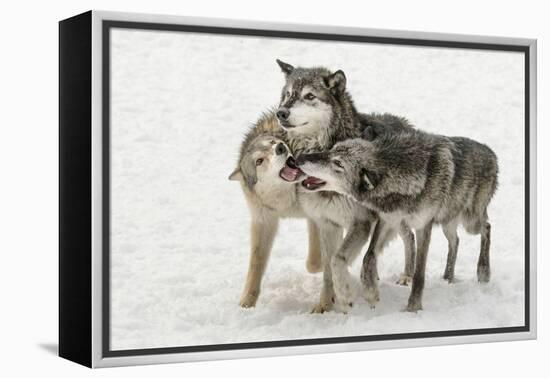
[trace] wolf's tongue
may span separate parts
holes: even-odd
[[[307,185],[318,185],[326,183],[322,180],[315,177],[309,176],[304,180],[304,184]]]
[[[286,165],[285,166],[280,172],[280,176],[287,181],[295,181],[300,174],[302,173],[300,169],[298,168],[292,168]]]
[[[293,157],[289,157],[286,162],[285,166],[281,169],[280,174],[280,175],[284,180],[289,181],[295,181],[298,177],[302,175],[303,173],[296,165],[295,161]]]
[[[327,183],[326,182],[322,180],[315,177],[310,176],[303,180],[302,182],[302,186],[309,190],[314,190],[319,188],[325,185]]]

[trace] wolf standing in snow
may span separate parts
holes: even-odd
[[[327,151],[336,143],[347,139],[360,137],[365,125],[370,121],[381,121],[384,117],[395,122],[406,122],[395,116],[359,115],[346,88],[346,75],[340,70],[333,72],[321,67],[309,68],[301,68],[276,60],[286,77],[277,114],[280,124],[288,133],[289,146],[296,156],[302,153]],[[312,192],[321,188],[324,184],[313,177],[308,177],[300,183],[303,189],[299,194],[298,202],[308,218],[313,220],[319,229],[323,267],[323,285],[319,303],[314,307],[313,312],[322,312],[332,309],[336,300],[345,306],[351,305],[351,286],[341,284],[350,282],[337,276],[333,277],[333,270],[342,274],[347,271],[347,267],[359,253],[369,238],[371,226],[377,219],[376,213],[349,198],[335,192]],[[404,223],[398,230],[404,241],[406,254],[406,268],[400,281],[405,284],[412,273],[414,254],[414,236]],[[300,180],[301,172],[293,167],[287,167],[294,173],[295,178],[290,180],[284,175],[280,176],[289,181]],[[343,229],[348,230],[343,240]],[[338,258],[345,255],[345,259]]]
[[[241,307],[254,307],[260,293],[261,281],[278,227],[279,220],[283,218],[302,218],[306,217],[298,202],[297,185],[290,185],[279,177],[282,173],[289,179],[294,179],[293,172],[286,164],[292,165],[293,159],[291,152],[287,144],[287,136],[285,131],[281,129],[273,112],[267,112],[259,119],[246,135],[241,146],[237,167],[228,178],[240,182],[252,217],[251,224],[251,239],[249,267],[245,287],[240,300]],[[321,261],[318,230],[315,224],[308,220],[309,248],[306,269],[313,274],[321,270]]]
[[[377,212],[380,219],[375,228],[369,249],[364,258],[361,276],[369,303],[374,304],[378,299],[376,272],[376,255],[397,230],[403,222],[416,231],[417,247],[416,265],[407,310],[413,312],[422,309],[422,296],[427,255],[433,224],[440,224],[448,241],[448,257],[444,277],[452,281],[458,246],[457,227],[461,222],[468,233],[481,235],[481,245],[477,268],[477,277],[480,282],[488,282],[490,278],[489,254],[491,225],[488,221],[487,207],[497,188],[498,165],[495,153],[487,146],[466,138],[440,136],[412,129],[408,129],[397,132],[378,132],[368,128],[363,139],[358,138],[338,143],[328,152],[301,155],[297,160],[298,165],[306,174],[316,178],[318,185],[314,190],[331,190],[347,196]]]

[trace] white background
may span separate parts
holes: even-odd
[[[282,375],[333,376],[348,374],[379,376],[411,375],[461,377],[467,375],[541,375],[548,370],[547,358],[550,333],[547,323],[548,300],[544,298],[548,284],[544,254],[546,243],[542,230],[548,227],[541,218],[547,202],[539,196],[539,283],[539,340],[535,341],[307,356],[111,369],[92,372],[54,356],[57,339],[57,198],[57,21],[92,8],[100,9],[292,22],[477,34],[539,38],[539,141],[548,140],[544,105],[548,79],[540,71],[548,59],[544,44],[550,35],[545,8],[536,2],[524,1],[509,5],[499,2],[460,1],[453,4],[423,1],[348,2],[341,0],[332,3],[284,1],[257,4],[234,1],[228,2],[203,0],[197,4],[157,0],[153,2],[139,1],[62,1],[55,3],[25,2],[4,6],[0,37],[2,50],[1,66],[2,120],[0,143],[2,181],[0,201],[1,227],[0,251],[3,258],[0,277],[2,298],[0,327],[3,376],[51,375],[76,377],[94,374],[101,376],[278,376]],[[538,191],[541,195],[548,186],[548,176],[543,171],[548,155],[546,146],[539,144],[539,174]]]

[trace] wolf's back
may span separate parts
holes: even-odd
[[[394,115],[390,113],[376,113],[359,113],[359,117],[362,131],[370,126],[376,128],[382,127],[391,132],[400,132],[407,129],[415,127],[406,118]]]

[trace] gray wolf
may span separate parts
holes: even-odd
[[[285,83],[282,89],[280,103],[276,113],[280,125],[288,134],[290,148],[296,156],[306,153],[327,151],[336,143],[347,139],[360,137],[367,123],[404,122],[401,118],[388,115],[362,115],[356,110],[350,94],[346,90],[346,75],[340,70],[333,72],[323,67],[301,68],[276,60],[285,76]],[[313,192],[321,185],[313,176],[301,181],[298,202],[309,219],[313,220],[319,229],[323,267],[323,283],[319,303],[314,307],[313,312],[323,312],[332,309],[336,301],[343,306],[351,306],[352,288],[347,277],[342,277],[347,271],[347,265],[351,263],[368,240],[371,230],[371,226],[377,219],[376,213],[346,196],[335,192]],[[414,254],[414,236],[404,223],[398,230],[405,243],[406,259],[406,267],[401,280],[405,284],[412,273]],[[300,181],[302,177],[299,173],[295,180],[287,180],[293,182]],[[343,239],[343,229],[348,231]],[[339,274],[334,275],[333,270]]]
[[[287,134],[278,124],[275,114],[271,111],[262,115],[246,135],[241,145],[237,167],[228,178],[240,182],[251,216],[251,239],[249,265],[246,283],[240,301],[240,306],[246,308],[255,306],[260,293],[261,282],[277,230],[280,219],[291,217],[306,218],[299,205],[296,185],[289,185],[278,176],[285,174],[288,179],[293,179],[295,172],[287,166],[287,161],[292,165],[293,158],[287,143]],[[314,222],[308,220],[309,246],[306,268],[309,272],[313,273],[321,271],[321,261],[318,230]]]
[[[498,166],[496,154],[487,146],[467,138],[436,135],[413,129],[407,129],[396,132],[373,132],[372,128],[365,131],[365,137],[352,139],[337,144],[328,152],[301,155],[296,162],[303,172],[316,178],[317,186],[314,190],[330,190],[340,193],[377,212],[379,220],[374,230],[371,243],[364,258],[361,278],[366,288],[366,299],[372,304],[379,300],[376,278],[376,255],[393,235],[403,222],[416,231],[417,245],[416,265],[407,310],[415,312],[422,309],[422,296],[427,255],[433,224],[440,224],[448,241],[448,256],[445,276],[452,280],[458,247],[457,227],[461,222],[468,233],[481,235],[481,243],[476,275],[480,282],[488,282],[490,278],[490,266],[489,257],[491,225],[488,220],[487,208],[497,188]]]

